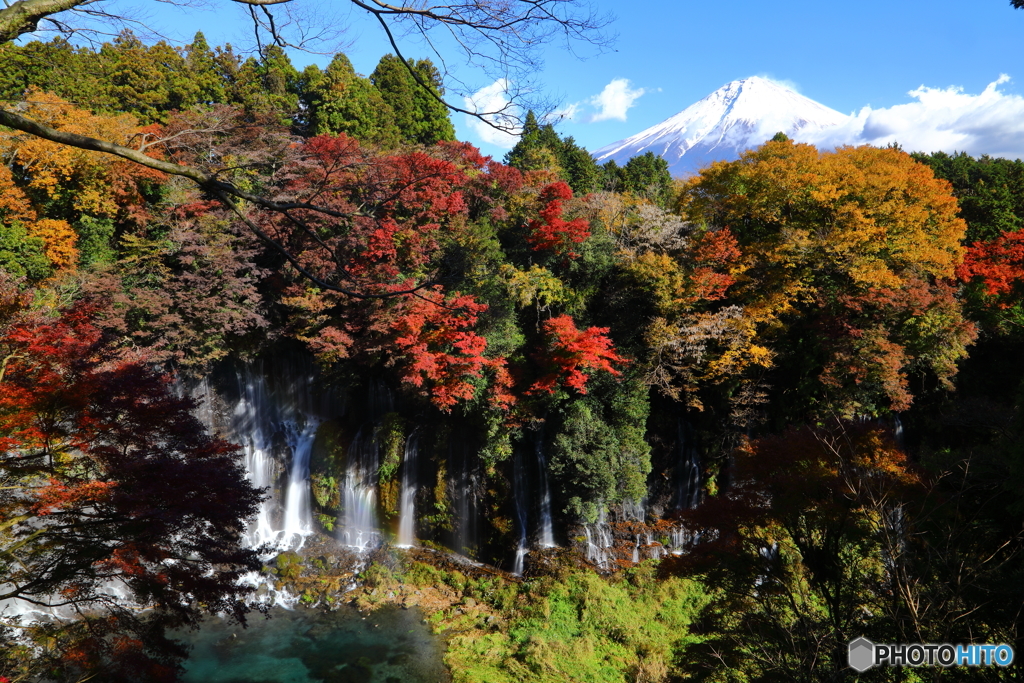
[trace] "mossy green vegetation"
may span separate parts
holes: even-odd
[[[561,567],[556,573],[522,581],[455,569],[442,569],[422,561],[413,561],[403,568],[391,569],[375,563],[361,574],[365,587],[357,598],[357,605],[370,609],[387,603],[416,604],[428,611],[428,620],[436,632],[448,635],[446,659],[455,683],[561,683],[565,681],[591,681],[605,683],[666,680],[679,672],[682,652],[700,639],[689,628],[710,599],[699,579],[678,577],[658,578],[655,560],[606,577],[581,568]]]
[[[451,635],[446,659],[457,683],[517,683],[521,681],[553,683],[572,680],[614,683],[633,681],[662,681],[675,671],[680,651],[695,639],[688,628],[708,599],[699,582],[679,578],[657,581],[649,564],[610,579],[585,571],[574,571],[560,577],[546,577],[521,585],[516,607],[508,611],[507,629],[477,629]]]

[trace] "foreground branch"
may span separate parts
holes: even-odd
[[[0,11],[0,43],[11,41],[25,34],[34,32],[37,28],[40,21],[54,14],[72,9],[89,3],[90,0],[19,0]]]
[[[413,288],[392,292],[372,294],[362,293],[332,284],[317,277],[301,265],[288,249],[261,230],[241,210],[232,198],[242,199],[262,208],[287,215],[290,210],[301,209],[313,211],[336,218],[350,218],[353,214],[334,210],[318,205],[301,202],[275,202],[264,197],[247,192],[209,172],[154,158],[134,149],[106,141],[55,129],[0,107],[0,124],[49,141],[82,149],[109,154],[167,174],[183,177],[193,181],[201,188],[215,196],[239,217],[243,224],[261,241],[279,253],[295,267],[302,276],[313,282],[316,286],[354,298],[361,299],[385,298],[411,294],[434,283],[428,282]]]

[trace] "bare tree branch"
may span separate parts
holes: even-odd
[[[468,0],[439,4],[424,2],[392,4],[378,0],[346,0],[353,7],[372,17],[379,24],[396,55],[409,67],[415,81],[452,111],[475,117],[502,131],[515,132],[525,108],[546,109],[541,101],[526,101],[536,97],[537,89],[532,86],[540,69],[540,47],[561,37],[569,49],[574,43],[591,45],[599,51],[605,49],[613,39],[602,32],[611,19],[591,11],[587,0]],[[88,12],[91,22],[124,23],[125,18],[97,8],[84,9],[103,0],[19,0],[0,10],[0,44],[39,30],[42,21],[61,34],[70,35],[84,29],[59,17],[66,12]],[[289,7],[302,7],[302,0],[231,0],[248,8],[258,47],[268,42],[284,47],[311,49],[314,43],[327,40],[337,29],[309,32],[308,25],[331,21],[320,11],[317,17],[297,17]],[[434,93],[410,67],[399,35],[424,44],[442,64],[445,84],[455,97],[445,98]],[[508,103],[494,112],[456,104],[457,97],[470,97],[482,84],[471,86],[455,75],[455,64],[465,64],[473,73],[504,84]],[[444,46],[437,44],[435,35],[446,36]],[[443,53],[458,55],[459,59],[446,59]]]
[[[40,21],[60,12],[66,11],[97,1],[95,0],[19,0],[0,11],[0,42],[8,42],[36,30]]]
[[[352,6],[373,17],[385,33],[390,44],[416,82],[451,111],[473,116],[500,130],[511,131],[519,126],[517,96],[532,92],[527,84],[540,68],[538,47],[559,37],[603,47],[609,42],[600,31],[608,21],[591,12],[586,0],[458,0],[444,4],[430,4],[429,0],[421,0],[408,4],[391,4],[382,0],[346,0]],[[62,145],[113,155],[153,170],[190,180],[235,212],[252,233],[280,254],[316,285],[354,298],[375,298],[414,293],[430,283],[411,289],[381,294],[358,292],[321,279],[301,267],[294,253],[260,229],[235,202],[241,199],[263,209],[283,215],[322,248],[326,246],[307,225],[288,212],[301,209],[344,220],[357,216],[374,217],[360,206],[347,213],[311,202],[277,201],[249,192],[224,179],[223,171],[187,166],[151,156],[144,151],[185,134],[180,133],[159,141],[142,138],[137,149],[116,143],[56,129],[17,113],[17,105],[0,109],[0,125]],[[442,51],[460,55],[465,63],[489,75],[498,75],[506,88],[507,102],[495,111],[478,111],[476,107],[459,107],[435,92],[407,59],[396,32],[398,28],[428,44],[444,65],[451,63],[442,56]],[[0,45],[37,31],[42,21],[66,35],[79,31],[74,22],[63,19],[71,13],[87,14],[89,20],[112,26],[125,19],[106,11],[100,0],[8,0],[0,8]],[[301,5],[302,0],[231,0],[248,8],[258,42],[262,45],[261,35],[278,45],[295,47],[284,33],[298,32],[301,45],[310,37],[289,7]],[[433,42],[436,33],[446,36],[445,48]],[[284,4],[280,21],[271,8]],[[452,70],[444,66],[446,81],[454,78]]]

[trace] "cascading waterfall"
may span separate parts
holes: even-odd
[[[665,553],[664,546],[660,543],[654,543],[654,542],[650,533],[644,533],[645,540],[645,544],[649,551],[651,558],[657,560],[662,558]]]
[[[681,527],[672,530],[670,534],[670,552],[676,555],[681,554],[687,550],[692,540],[692,534],[686,529]]]
[[[538,432],[535,439],[535,450],[536,460],[539,472],[540,494],[540,525],[539,544],[545,548],[555,547],[551,509],[551,497],[543,435],[543,432]]]
[[[270,493],[261,505],[256,518],[249,526],[246,536],[247,546],[256,547],[269,545],[278,546],[279,533],[272,521],[277,503],[273,496],[275,480],[276,463],[273,457],[272,432],[268,433],[272,420],[266,383],[262,373],[254,372],[250,366],[238,371],[237,376],[239,398],[232,412],[229,438],[242,446],[246,471],[253,485],[259,489],[266,490]]]
[[[455,474],[449,483],[455,510],[455,549],[464,555],[475,556],[477,552],[477,524],[479,512],[478,496],[479,478],[478,472],[472,460],[471,450],[461,440],[449,444],[449,467],[455,466]],[[459,453],[456,460],[456,448]]]
[[[517,448],[514,453],[513,468],[513,497],[515,513],[519,532],[519,541],[513,567],[513,574],[522,576],[525,556],[528,550],[528,534],[527,527],[528,519],[527,510],[529,497],[521,450]]]
[[[285,423],[286,437],[292,459],[285,499],[284,527],[281,537],[280,546],[298,549],[302,546],[306,537],[313,533],[310,499],[310,480],[309,460],[319,423],[318,419],[307,417],[306,422],[301,428],[294,422]]]
[[[893,438],[897,446],[901,449],[905,449],[905,441],[904,428],[901,420],[898,414],[893,414]]]
[[[313,531],[309,485],[311,452],[318,428],[322,421],[343,408],[332,395],[315,391],[316,372],[310,363],[287,357],[280,364],[267,368],[263,362],[236,367],[234,391],[217,394],[208,377],[199,381],[190,392],[198,403],[195,413],[208,430],[242,446],[246,472],[253,486],[269,492],[248,528],[244,540],[248,547],[266,547],[276,551],[299,548]],[[223,414],[217,408],[218,397],[225,402]]]
[[[415,542],[415,499],[417,491],[417,471],[418,439],[414,431],[406,440],[403,458],[400,499],[399,504],[399,522],[397,542],[398,547],[408,548],[413,546]]]
[[[299,548],[313,531],[309,490],[309,458],[321,416],[315,408],[312,387],[314,378],[311,368],[285,367],[280,380],[282,387],[276,391],[270,390],[263,368],[248,365],[237,372],[238,398],[233,410],[229,437],[243,447],[246,469],[252,482],[256,487],[270,490],[272,494],[263,503],[255,521],[250,526],[246,540],[252,546],[270,545],[279,550]],[[276,486],[277,461],[275,457],[275,442],[284,444],[290,462],[283,487]],[[273,492],[279,488],[285,489],[283,510]]]
[[[227,398],[231,424],[219,423],[210,380],[201,382],[193,393],[203,400],[196,413],[206,425],[243,446],[246,468],[254,485],[275,493],[266,500],[248,530],[247,543],[278,550],[301,548],[314,529],[311,506],[310,459],[319,425],[341,416],[334,405],[313,406],[313,372],[295,361],[291,367],[277,366],[267,373],[259,363],[237,369],[237,393]],[[381,430],[395,410],[393,394],[382,380],[371,381],[360,427],[346,450],[340,485],[341,509],[335,534],[340,542],[360,553],[379,544],[382,536],[378,512],[378,472],[383,445]],[[543,430],[537,430],[515,451],[512,465],[515,551],[511,569],[521,575],[529,549],[556,547],[552,509],[553,504]],[[481,473],[472,448],[456,435],[448,445],[449,493],[456,525],[450,541],[453,549],[473,556],[476,551]],[[607,509],[602,509],[600,520],[583,526],[587,539],[587,559],[605,569],[617,557],[636,561],[689,551],[700,535],[683,528],[674,529],[664,543],[654,542],[644,530],[634,531],[618,555]],[[419,458],[420,436],[415,429],[406,436],[401,463],[396,546],[411,547],[416,544],[416,499],[420,485]],[[687,423],[678,421],[678,457],[676,471],[677,506],[688,510],[700,502],[701,478],[699,455]],[[619,522],[646,523],[647,512],[645,500],[624,501],[614,509]]]
[[[602,569],[607,568],[610,557],[608,549],[612,547],[613,539],[610,526],[606,523],[606,511],[602,508],[598,519],[595,523],[583,525],[587,542],[587,559]]]
[[[360,552],[376,546],[380,537],[377,523],[376,504],[377,477],[379,457],[378,443],[374,433],[367,439],[360,429],[348,450],[348,465],[342,486],[343,522],[338,538],[346,545]]]
[[[646,510],[644,501],[634,501],[626,500],[621,503],[621,508],[622,520],[627,521],[632,521],[644,523],[646,516]]]
[[[692,438],[687,438],[687,428],[681,418],[678,423],[679,461],[677,478],[678,488],[677,509],[693,509],[699,504],[701,489],[701,471],[698,450],[694,444]]]
[[[390,390],[382,380],[376,379],[369,383],[368,414],[369,430],[366,424],[358,431],[347,451],[347,464],[345,476],[341,484],[342,512],[342,525],[337,537],[343,543],[361,553],[380,544],[381,536],[377,516],[377,495],[379,460],[379,447],[377,431],[385,415],[394,411],[394,399]]]

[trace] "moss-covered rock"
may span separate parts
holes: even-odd
[[[394,518],[399,514],[398,507],[400,492],[400,484],[397,475],[403,459],[406,434],[405,420],[397,413],[386,413],[376,433],[378,442],[380,457],[378,469],[378,490],[382,517],[386,519]]]

